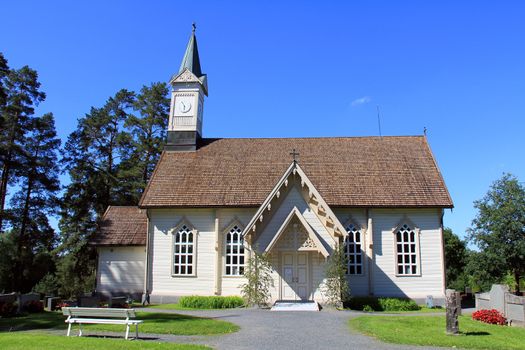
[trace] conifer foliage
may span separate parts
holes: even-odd
[[[95,251],[88,242],[96,232],[97,224],[109,205],[137,205],[161,152],[166,135],[169,105],[168,88],[165,83],[155,83],[144,87],[137,93],[122,88],[101,106],[91,108],[88,113],[78,119],[77,128],[70,134],[62,148],[55,130],[54,118],[51,113],[40,116],[35,115],[35,109],[47,96],[41,90],[37,72],[27,66],[17,69],[10,68],[4,56],[0,52],[0,291],[15,291],[26,292],[33,289],[43,293],[58,293],[63,296],[74,296],[80,293],[92,291],[94,287]],[[54,216],[59,217],[59,233],[55,232],[48,220]],[[59,176],[62,171],[67,176],[66,185],[61,188]]]

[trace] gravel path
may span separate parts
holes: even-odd
[[[386,344],[351,330],[348,325],[348,319],[359,316],[363,313],[344,311],[324,310],[320,312],[272,312],[267,310],[249,309],[190,311],[151,309],[138,309],[136,311],[175,313],[220,319],[237,324],[242,328],[237,332],[231,334],[212,336],[190,336],[146,335],[159,341],[208,345],[215,349],[266,349],[270,350],[279,349],[297,349],[301,350],[316,349],[376,349],[380,350],[393,349],[444,349],[442,348],[421,347],[402,345]]]

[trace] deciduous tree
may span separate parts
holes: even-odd
[[[516,282],[515,292],[519,293],[520,280],[525,274],[525,190],[516,177],[510,174],[504,174],[502,178],[494,182],[483,199],[476,201],[474,205],[478,212],[469,231],[469,239],[480,248],[480,262],[484,262],[485,271],[497,279],[503,279],[506,272],[512,272]]]

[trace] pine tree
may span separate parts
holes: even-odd
[[[132,152],[121,162],[121,183],[128,187],[127,192],[136,194],[134,200],[137,204],[150,177],[162,151],[163,145],[165,141],[168,123],[169,101],[167,84],[159,82],[153,83],[149,86],[143,86],[134,103],[133,107],[135,111],[139,112],[139,116],[131,115],[127,120],[125,125],[129,130],[133,138],[132,143]]]
[[[63,151],[63,162],[69,174],[71,182],[66,186],[62,199],[59,227],[60,227],[62,244],[60,249],[63,257],[59,263],[58,270],[64,293],[75,294],[90,288],[85,282],[93,279],[95,250],[87,244],[95,232],[97,223],[109,205],[130,205],[134,195],[122,190],[123,186],[119,175],[121,159],[126,158],[131,147],[131,135],[123,128],[134,100],[134,93],[122,89],[113,97],[109,98],[102,108],[92,108],[88,114],[79,120],[77,129],[69,136]],[[75,285],[70,284],[75,281]]]
[[[48,221],[48,215],[56,213],[57,201],[56,195],[60,188],[59,180],[58,153],[60,142],[56,134],[53,115],[47,114],[41,117],[33,119],[33,131],[27,135],[24,150],[23,169],[19,170],[18,189],[11,200],[11,209],[10,230],[16,250],[14,267],[13,290],[27,292],[50,270],[54,268],[50,251],[54,249],[57,241],[55,233]]]
[[[8,191],[8,186],[13,183],[14,179],[23,168],[23,163],[24,147],[27,135],[31,130],[34,125],[33,123],[34,107],[40,102],[45,99],[45,94],[40,89],[40,85],[37,72],[27,66],[17,70],[9,69],[7,62],[3,56],[0,56],[0,152],[0,165],[1,169],[0,182],[0,232],[2,232],[4,218],[7,216],[5,212],[5,203]]]

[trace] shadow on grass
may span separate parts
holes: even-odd
[[[466,336],[484,336],[491,335],[491,333],[483,331],[473,331],[469,332],[464,332],[463,334]]]
[[[0,332],[9,332],[33,330],[46,329],[65,329],[66,327],[64,316],[58,312],[44,312],[40,313],[36,313],[7,318],[0,318]]]

